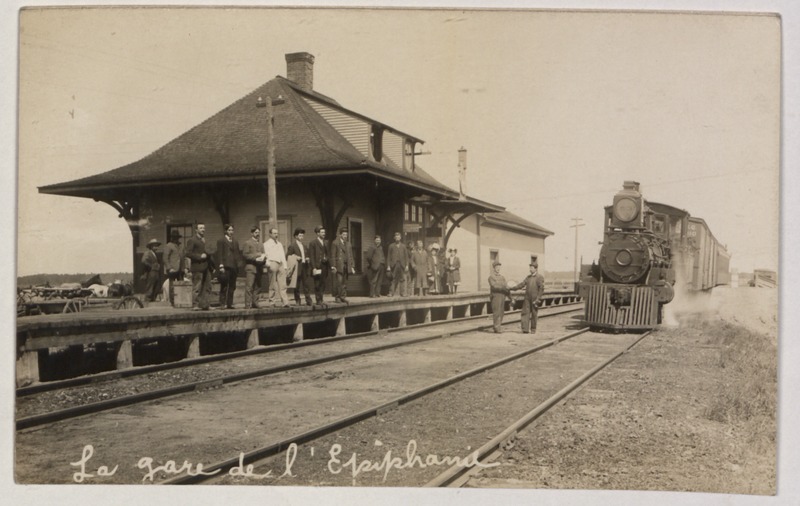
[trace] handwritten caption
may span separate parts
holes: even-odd
[[[355,452],[343,456],[343,447],[339,444],[334,444],[328,449],[327,471],[333,475],[348,474],[354,479],[365,473],[383,473],[383,482],[387,481],[390,471],[417,468],[422,469],[438,466],[449,466],[491,468],[500,463],[481,463],[476,450],[465,457],[441,456],[435,454],[417,455],[418,448],[416,440],[410,440],[406,446],[404,456],[395,455],[391,450],[386,451],[381,458],[375,460],[363,459]],[[143,471],[142,482],[153,482],[161,474],[171,477],[182,475],[193,476],[215,476],[223,472],[222,468],[208,469],[202,462],[195,463],[185,460],[180,464],[174,460],[168,460],[162,464],[158,463],[151,457],[141,457],[134,467]],[[239,452],[239,463],[227,470],[227,476],[257,479],[295,477],[292,470],[298,455],[298,446],[293,442],[287,449],[285,455],[284,472],[279,476],[274,475],[272,470],[256,474],[254,464],[245,464],[245,452]],[[82,483],[95,479],[111,477],[120,469],[118,464],[111,468],[107,465],[88,465],[95,452],[93,445],[84,445],[80,459],[69,464],[79,469],[73,473],[73,482]],[[315,447],[309,447],[310,456],[314,456]]]

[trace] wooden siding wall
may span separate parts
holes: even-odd
[[[216,243],[224,234],[222,221],[207,190],[177,191],[173,188],[161,190],[147,194],[144,203],[142,217],[147,217],[147,224],[142,230],[137,248],[139,255],[144,252],[146,243],[153,237],[163,242],[160,251],[166,242],[167,224],[204,222],[206,226],[206,239],[209,250],[214,250]],[[268,219],[266,184],[253,182],[230,185],[229,192],[236,198],[231,198],[229,205],[230,220],[235,229],[235,237],[241,244],[250,237],[250,227]],[[301,182],[278,183],[277,192],[278,219],[288,219],[290,234],[297,227],[306,229],[305,242],[315,238],[314,228],[321,224],[320,214],[310,190]],[[378,212],[376,194],[353,188],[354,205],[348,209],[339,225],[346,226],[350,217],[363,221],[361,251],[353,253],[363,255],[376,233],[376,223]],[[335,231],[328,231],[327,239],[336,237]],[[393,211],[402,217],[402,206]],[[380,209],[384,213],[390,210]]]
[[[448,248],[458,248],[462,266],[461,271],[462,282],[461,290],[488,290],[488,277],[493,272],[490,262],[490,251],[497,250],[502,264],[501,272],[507,280],[522,281],[529,273],[530,255],[537,255],[540,273],[545,270],[545,239],[485,224],[478,229],[478,216],[471,216],[462,222],[450,237]]]
[[[329,123],[359,151],[366,157],[371,157],[370,141],[371,127],[367,122],[326,106],[309,98],[305,98],[306,102]]]
[[[398,168],[403,169],[403,154],[405,140],[402,137],[391,132],[384,132],[383,137],[383,151],[384,157],[388,159],[389,162]]]

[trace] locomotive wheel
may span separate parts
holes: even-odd
[[[135,296],[125,296],[114,308],[120,310],[137,309],[145,307],[142,302]]]

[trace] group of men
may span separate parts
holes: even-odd
[[[164,252],[164,269],[169,285],[170,302],[173,296],[172,284],[188,273],[192,281],[192,310],[210,310],[211,280],[214,275],[220,283],[219,308],[232,309],[237,276],[242,265],[245,273],[245,308],[256,308],[262,287],[269,287],[269,303],[289,307],[287,284],[293,279],[297,280],[293,298],[298,306],[303,295],[306,305],[312,305],[311,292],[313,288],[316,304],[323,304],[323,292],[328,276],[332,274],[332,295],[337,302],[347,303],[347,283],[349,275],[355,273],[354,256],[347,229],[342,228],[332,244],[326,238],[326,229],[321,226],[314,227],[315,238],[305,244],[305,230],[297,227],[287,249],[279,242],[277,228],[270,229],[268,239],[261,243],[259,226],[250,227],[250,236],[241,247],[234,237],[234,227],[229,224],[224,225],[224,236],[218,240],[213,255],[206,249],[205,224],[197,223],[193,236],[186,241],[185,249],[180,247],[181,234],[173,229]],[[455,249],[449,249],[445,258],[439,257],[439,244],[433,243],[426,252],[420,239],[414,247],[403,244],[401,234],[396,231],[385,255],[380,235],[376,235],[365,256],[371,298],[380,297],[384,276],[391,280],[389,296],[422,295],[444,293],[443,285],[449,293],[456,293],[460,280],[460,262]],[[511,287],[500,273],[501,262],[493,262],[493,272],[489,279],[494,331],[500,334],[506,297],[514,290],[525,289],[522,311],[522,332],[535,334],[538,310],[544,290],[544,279],[538,272],[538,262],[534,259],[530,264],[530,274],[518,284]],[[142,259],[143,275],[148,299],[154,301],[159,291],[160,267],[155,251],[160,242],[152,238]]]
[[[493,320],[493,332],[502,334],[502,322],[504,314],[506,297],[510,298],[511,290],[525,289],[521,314],[521,327],[523,333],[536,334],[538,310],[542,303],[541,297],[544,293],[544,277],[538,273],[538,262],[534,258],[529,265],[530,274],[518,284],[510,285],[500,273],[501,264],[498,260],[493,262],[493,273],[489,276],[490,294],[490,302]]]
[[[301,293],[305,298],[305,304],[312,305],[311,292],[313,288],[317,305],[323,302],[323,292],[328,275],[333,274],[333,294],[337,302],[347,302],[347,282],[349,274],[355,273],[354,259],[346,228],[341,230],[337,239],[331,245],[326,238],[326,230],[320,226],[315,228],[316,238],[305,244],[305,229],[296,228],[291,242],[287,248],[278,240],[278,228],[270,229],[268,239],[262,243],[260,239],[260,228],[255,226],[250,229],[250,237],[240,246],[234,235],[234,226],[224,224],[224,236],[217,241],[213,255],[207,247],[205,225],[198,222],[193,236],[186,241],[185,247],[180,247],[181,234],[176,230],[171,230],[170,239],[164,251],[164,269],[169,285],[168,291],[171,303],[174,297],[173,282],[184,279],[184,275],[190,276],[192,281],[192,310],[210,310],[212,276],[219,281],[219,308],[232,310],[237,278],[243,266],[245,277],[245,308],[256,308],[263,286],[269,290],[269,303],[288,307],[287,284],[296,278],[295,303],[301,305]],[[160,266],[155,251],[160,242],[152,238],[142,258],[142,275],[148,300],[154,301],[160,290]]]

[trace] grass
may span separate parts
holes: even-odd
[[[716,365],[723,370],[723,380],[718,384],[714,402],[708,409],[707,418],[716,421],[728,423],[753,422],[760,423],[770,420],[774,423],[777,407],[777,348],[769,336],[753,332],[746,328],[722,322],[704,322],[699,325],[707,344],[720,345],[720,350]]]

